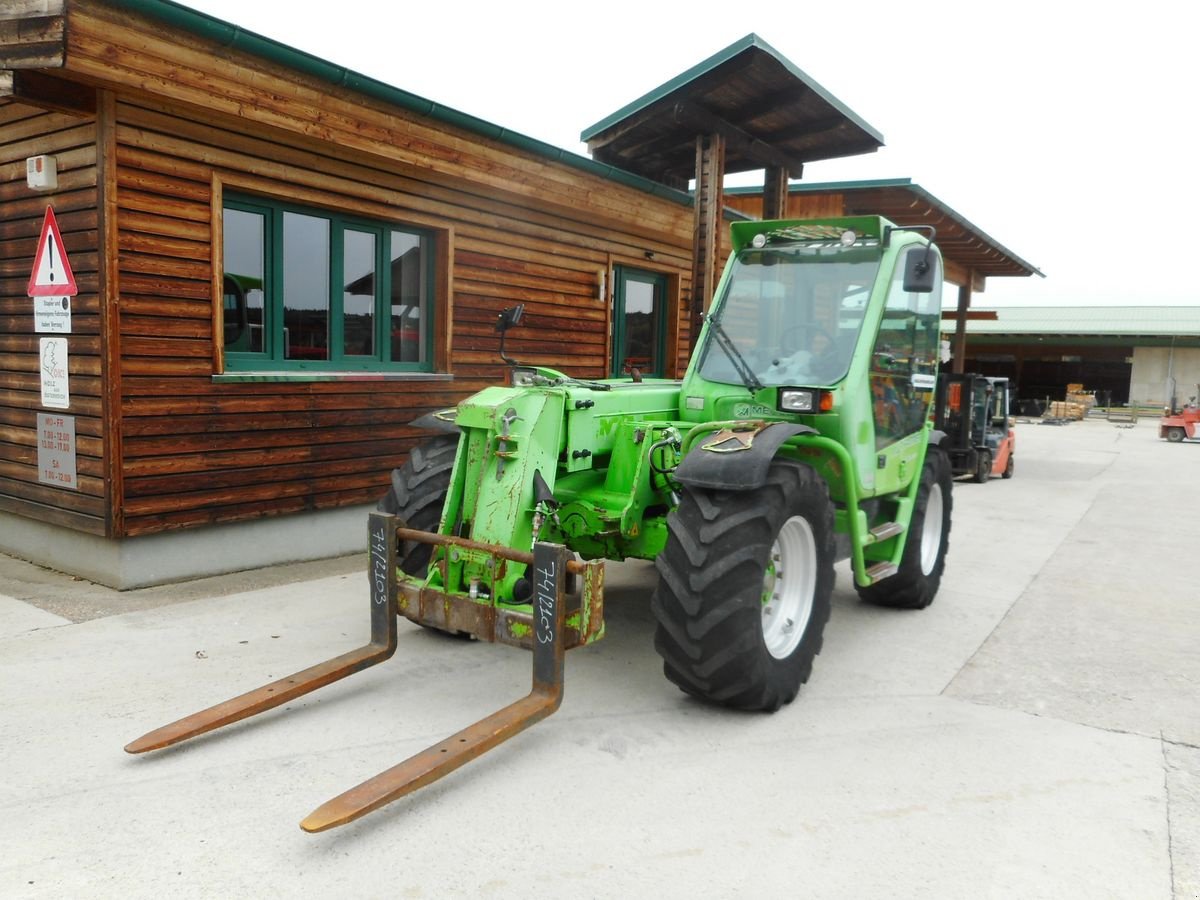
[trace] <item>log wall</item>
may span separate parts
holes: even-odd
[[[26,439],[0,442],[0,494],[20,498],[13,511],[25,511],[29,501],[83,504],[96,529],[120,536],[375,501],[418,435],[407,423],[502,378],[494,323],[501,308],[526,303],[524,327],[509,333],[507,351],[522,362],[553,366],[587,378],[608,375],[612,269],[618,263],[666,273],[671,285],[668,357],[685,363],[692,218],[690,207],[405,111],[162,27],[99,2],[71,4],[65,76],[96,87],[101,95],[97,124],[28,109],[0,125],[6,147],[18,127],[64,131],[55,153],[73,152],[69,139],[89,142],[69,172],[81,192],[61,191],[54,198],[77,277],[82,277],[71,363],[72,413],[79,415],[82,490],[76,495],[33,485]],[[431,230],[438,252],[436,377],[361,375],[325,381],[297,375],[262,381],[224,381],[214,332],[221,198],[228,190]],[[21,393],[27,416],[37,405],[37,373],[30,367],[27,338],[15,338],[19,356],[0,389]],[[7,227],[0,253],[41,221],[23,186],[19,222]],[[107,147],[102,205],[110,213],[107,230],[97,223],[97,131]],[[22,296],[30,264],[3,257],[7,316],[15,270]],[[104,269],[111,324],[107,331],[97,315],[97,269]],[[5,176],[27,153],[15,146],[3,158]],[[111,459],[102,458],[103,437],[112,448]]]
[[[107,490],[102,373],[102,326],[99,301],[99,226],[97,127],[95,118],[44,110],[12,101],[0,101],[0,510],[32,516],[42,521],[95,534],[107,534],[109,500]],[[33,302],[26,293],[47,205],[53,207],[79,292],[72,300],[69,357],[70,410],[53,410],[75,416],[78,490],[41,483],[38,476],[38,412],[42,411],[38,345],[42,336],[34,332]],[[59,189],[49,195],[33,193],[26,185],[26,157],[48,153],[57,157]]]

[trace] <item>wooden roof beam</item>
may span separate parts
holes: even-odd
[[[780,151],[722,117],[699,105],[685,102],[675,105],[676,120],[694,128],[698,134],[707,133],[720,133],[725,139],[727,156],[731,151],[749,158],[765,167],[775,166],[791,172],[801,173],[804,161]]]
[[[89,116],[95,114],[97,106],[95,91],[88,87],[32,71],[0,71],[0,96],[7,96],[31,105],[79,116]]]
[[[0,7],[0,69],[61,68],[65,62],[65,29],[64,0],[5,0]]]
[[[782,106],[795,103],[800,99],[811,92],[811,87],[803,83],[799,83],[770,93],[760,98],[754,104],[745,104],[739,107],[740,118],[745,122],[749,122],[763,115],[777,111]]]

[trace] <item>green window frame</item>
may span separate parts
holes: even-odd
[[[365,371],[428,372],[433,371],[435,325],[435,237],[430,231],[326,210],[247,196],[227,195],[223,201],[223,346],[226,371]]]
[[[665,315],[668,281],[666,274],[617,265],[614,269],[613,322],[613,347],[610,371],[612,376],[619,377],[629,374],[627,370],[631,365],[639,369],[640,374],[649,377],[662,377],[665,371],[666,331]]]

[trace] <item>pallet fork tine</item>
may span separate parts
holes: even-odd
[[[564,587],[570,553],[559,545],[537,544],[533,556],[535,582],[533,681],[530,694],[320,806],[300,824],[305,831],[318,832],[344,824],[435,781],[552,714],[562,703],[565,661],[565,612]],[[384,514],[370,514],[371,643],[155,730],[126,745],[125,751],[135,754],[167,747],[265,711],[390,658],[397,647],[396,517]]]
[[[563,586],[570,554],[561,545],[537,544],[534,554],[535,589],[533,667],[532,687],[528,695],[327,802],[301,821],[301,829],[310,832],[323,831],[349,822],[437,780],[550,715],[559,708],[563,695],[565,652],[565,609]]]

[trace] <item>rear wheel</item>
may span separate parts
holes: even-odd
[[[1185,430],[1181,427],[1170,427],[1167,431],[1166,437],[1169,442],[1183,442],[1185,435]]]
[[[1004,470],[1002,474],[1002,478],[1009,479],[1013,477],[1014,471],[1014,453],[1010,450]]]
[[[943,450],[930,446],[927,451],[916,502],[898,573],[867,587],[855,585],[860,598],[871,603],[898,608],[919,609],[929,606],[936,595],[944,568],[948,548],[952,507],[952,479],[949,463]]]
[[[809,467],[781,460],[772,463],[764,486],[750,491],[709,491],[685,487],[680,505],[670,516],[668,543],[656,562],[661,577],[651,605],[657,621],[655,647],[663,659],[666,677],[689,694],[736,708],[772,711],[792,701],[810,674],[830,612],[830,596],[834,581],[833,509],[824,480]]]

